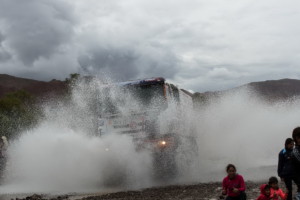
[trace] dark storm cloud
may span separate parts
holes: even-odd
[[[83,70],[87,73],[92,74],[98,73],[99,74],[103,74],[109,76],[114,79],[119,80],[126,80],[144,77],[148,77],[163,76],[167,78],[172,78],[176,72],[178,67],[178,62],[174,54],[173,54],[166,49],[158,49],[152,48],[147,50],[132,46],[133,47],[108,47],[99,47],[95,49],[91,49],[83,55],[79,56],[78,61]]]
[[[37,60],[41,58],[45,58],[50,59],[53,54],[58,52],[63,45],[69,42],[72,37],[73,33],[72,27],[74,23],[74,20],[72,14],[72,8],[67,4],[61,1],[29,0],[24,1],[14,0],[0,0],[0,18],[2,22],[2,29],[6,37],[5,43],[8,45],[17,58],[21,60],[25,65],[30,66]]]

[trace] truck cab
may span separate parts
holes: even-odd
[[[108,134],[125,134],[131,136],[138,151],[147,150],[151,151],[153,155],[153,164],[157,177],[169,176],[175,176],[177,172],[176,161],[176,153],[178,147],[184,138],[183,130],[181,126],[183,118],[182,114],[184,110],[192,108],[192,98],[177,87],[172,84],[167,83],[163,77],[154,78],[103,85],[99,90],[97,98],[98,103],[97,108],[97,134],[102,137]]]

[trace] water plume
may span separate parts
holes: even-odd
[[[8,152],[9,158],[7,166],[5,183],[0,187],[0,193],[30,193],[35,192],[54,193],[106,191],[110,188],[123,189],[133,189],[153,186],[158,184],[153,178],[153,162],[152,153],[146,150],[138,151],[130,135],[121,135],[114,133],[98,136],[95,116],[100,109],[116,109],[125,116],[131,113],[144,111],[146,106],[139,101],[136,96],[117,87],[111,87],[108,92],[99,93],[99,88],[107,87],[100,81],[83,81],[74,87],[70,96],[63,101],[46,103],[43,107],[45,116],[41,123],[34,129],[23,133],[19,138],[11,142]],[[276,168],[278,152],[282,149],[285,138],[290,137],[292,129],[299,125],[300,100],[296,99],[270,104],[258,98],[256,94],[249,89],[241,89],[211,101],[199,109],[193,109],[189,107],[181,107],[174,102],[158,115],[159,129],[161,133],[178,132],[181,138],[179,147],[176,151],[177,177],[167,183],[174,184],[214,181],[220,181],[225,175],[225,166],[229,163],[235,164],[246,180],[260,180],[276,174]],[[107,97],[111,100],[110,104],[97,105],[94,99]],[[163,99],[153,98],[152,104],[147,105],[147,109],[153,109]]]
[[[220,180],[221,174],[225,175],[225,168],[227,164],[232,163],[236,165],[240,173],[244,174],[246,180],[265,180],[272,176],[277,176],[276,168],[278,160],[278,153],[284,146],[284,142],[286,138],[291,137],[292,129],[299,125],[298,117],[300,113],[300,99],[295,98],[275,103],[270,103],[259,98],[255,92],[249,88],[244,88],[239,90],[229,93],[216,100],[212,100],[209,104],[197,111],[195,118],[198,139],[200,166],[199,173],[202,181]]]

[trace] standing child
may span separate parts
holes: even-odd
[[[226,168],[227,175],[223,180],[222,184],[223,188],[222,195],[227,195],[226,200],[246,200],[245,188],[245,184],[244,180],[242,176],[236,173],[236,168],[233,164],[229,164]]]
[[[271,194],[271,198],[274,200],[279,200],[279,196],[281,200],[285,200],[287,196],[278,186],[278,179],[275,177],[270,177],[269,180],[270,190]]]
[[[270,193],[270,186],[268,184],[264,184],[260,186],[260,187],[261,194],[260,195],[256,200],[271,200]]]

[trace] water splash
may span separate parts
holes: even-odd
[[[116,188],[123,189],[129,189],[147,187],[157,184],[153,179],[151,151],[138,151],[130,136],[113,134],[109,134],[104,137],[95,136],[95,122],[94,113],[96,109],[94,103],[95,91],[102,83],[96,82],[86,83],[82,82],[75,87],[69,100],[65,101],[48,103],[44,105],[45,119],[34,129],[22,134],[18,139],[12,142],[9,148],[9,159],[5,183],[0,188],[0,193],[25,193],[39,192],[54,193],[104,191],[118,183]],[[190,151],[189,145],[191,144],[189,139],[181,145],[177,153],[178,177],[168,184],[212,181],[221,180],[225,174],[224,169],[229,162],[235,164],[247,180],[267,179],[271,175],[276,175],[277,154],[283,146],[285,138],[290,137],[292,129],[299,125],[298,117],[300,113],[300,100],[296,99],[275,104],[269,104],[257,98],[255,93],[249,90],[239,90],[210,103],[198,110],[180,109],[174,103],[159,116],[160,130],[166,133],[173,120],[180,125],[180,133],[185,136],[191,136],[196,145],[196,150]],[[142,111],[143,107],[132,95],[123,93],[117,89],[109,95],[116,99],[115,104],[123,114],[130,113],[133,109]],[[121,96],[123,103],[118,106],[118,100]]]

